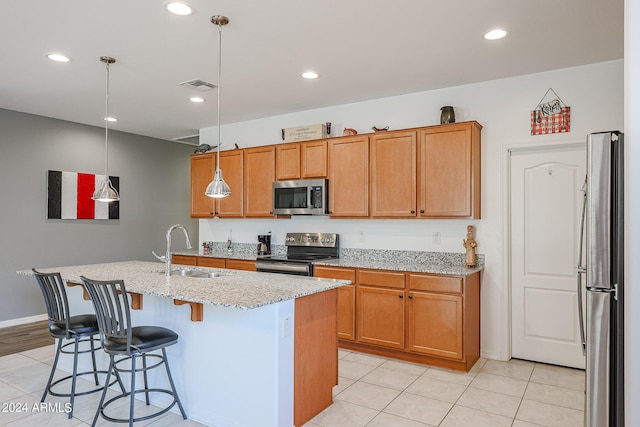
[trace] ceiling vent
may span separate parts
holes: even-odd
[[[211,90],[216,88],[217,87],[213,84],[200,79],[195,79],[188,81],[179,84],[185,87],[189,88],[202,92]]]
[[[186,144],[198,146],[199,144],[199,134],[195,134],[197,135],[190,135],[181,137],[173,138],[173,141]]]

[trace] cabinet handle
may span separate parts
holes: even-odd
[[[399,298],[402,299],[403,297],[403,295],[399,295]]]

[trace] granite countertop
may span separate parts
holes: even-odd
[[[81,275],[94,280],[102,280],[123,279],[128,292],[167,297],[180,300],[243,309],[251,309],[321,292],[351,283],[347,280],[324,279],[300,276],[200,267],[186,266],[184,267],[206,271],[228,273],[229,275],[212,278],[200,278],[176,276],[166,277],[163,263],[135,261],[109,263],[37,269],[42,272],[59,272],[64,280],[81,284]],[[32,275],[32,270],[24,270],[16,272],[22,275]],[[178,264],[171,266],[176,270]]]
[[[473,274],[484,269],[483,264],[472,268],[468,268],[461,264],[418,263],[403,261],[387,261],[373,260],[351,259],[341,258],[314,262],[314,265],[318,265],[355,268],[364,269],[387,270],[448,275],[465,276]]]

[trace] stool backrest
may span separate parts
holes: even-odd
[[[120,340],[126,337],[127,353],[131,348],[131,342],[132,338],[131,329],[131,320],[128,295],[123,280],[114,280],[104,281],[94,280],[81,276],[81,278],[93,304],[95,311],[103,345],[105,338]]]
[[[69,307],[64,282],[61,277],[60,273],[42,273],[32,268],[32,270],[42,292],[45,302],[50,330],[53,323],[56,323],[59,328],[65,327],[67,336],[65,337],[70,339]]]

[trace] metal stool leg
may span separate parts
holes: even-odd
[[[56,370],[59,357],[61,350],[62,342],[62,338],[59,338],[56,350],[56,352],[51,371],[48,381],[41,399],[41,404],[45,399],[48,393]]]
[[[114,357],[112,354],[110,357],[110,362],[105,383],[105,387],[104,387],[98,407],[92,423],[92,427],[95,427],[96,424],[101,412],[108,389],[108,385],[111,377],[111,373],[114,369]],[[117,373],[116,371],[116,375],[118,375]],[[122,382],[121,385],[122,387]]]
[[[174,397],[182,415],[183,419],[187,420],[187,416],[184,410],[174,384],[170,371],[167,358],[166,356],[166,352],[165,348],[162,348],[163,359],[171,387]]]
[[[136,356],[132,354],[131,359],[131,378],[130,401],[129,425],[128,426],[133,427],[134,412],[135,392],[135,378],[136,374],[135,370],[136,364]]]
[[[91,354],[93,367],[95,383],[97,385],[99,385],[99,381],[98,378],[96,361],[95,354],[95,349],[93,337],[89,337],[90,344],[91,348]]]
[[[68,415],[68,418],[71,419],[73,415],[74,404],[77,375],[78,355],[79,338],[76,336],[74,340],[74,358],[72,376],[72,383],[71,388],[70,403],[71,409]]]
[[[143,368],[143,373],[144,383],[145,393],[146,405],[150,405],[149,395],[149,391],[147,373],[147,367],[146,354],[142,354]]]

